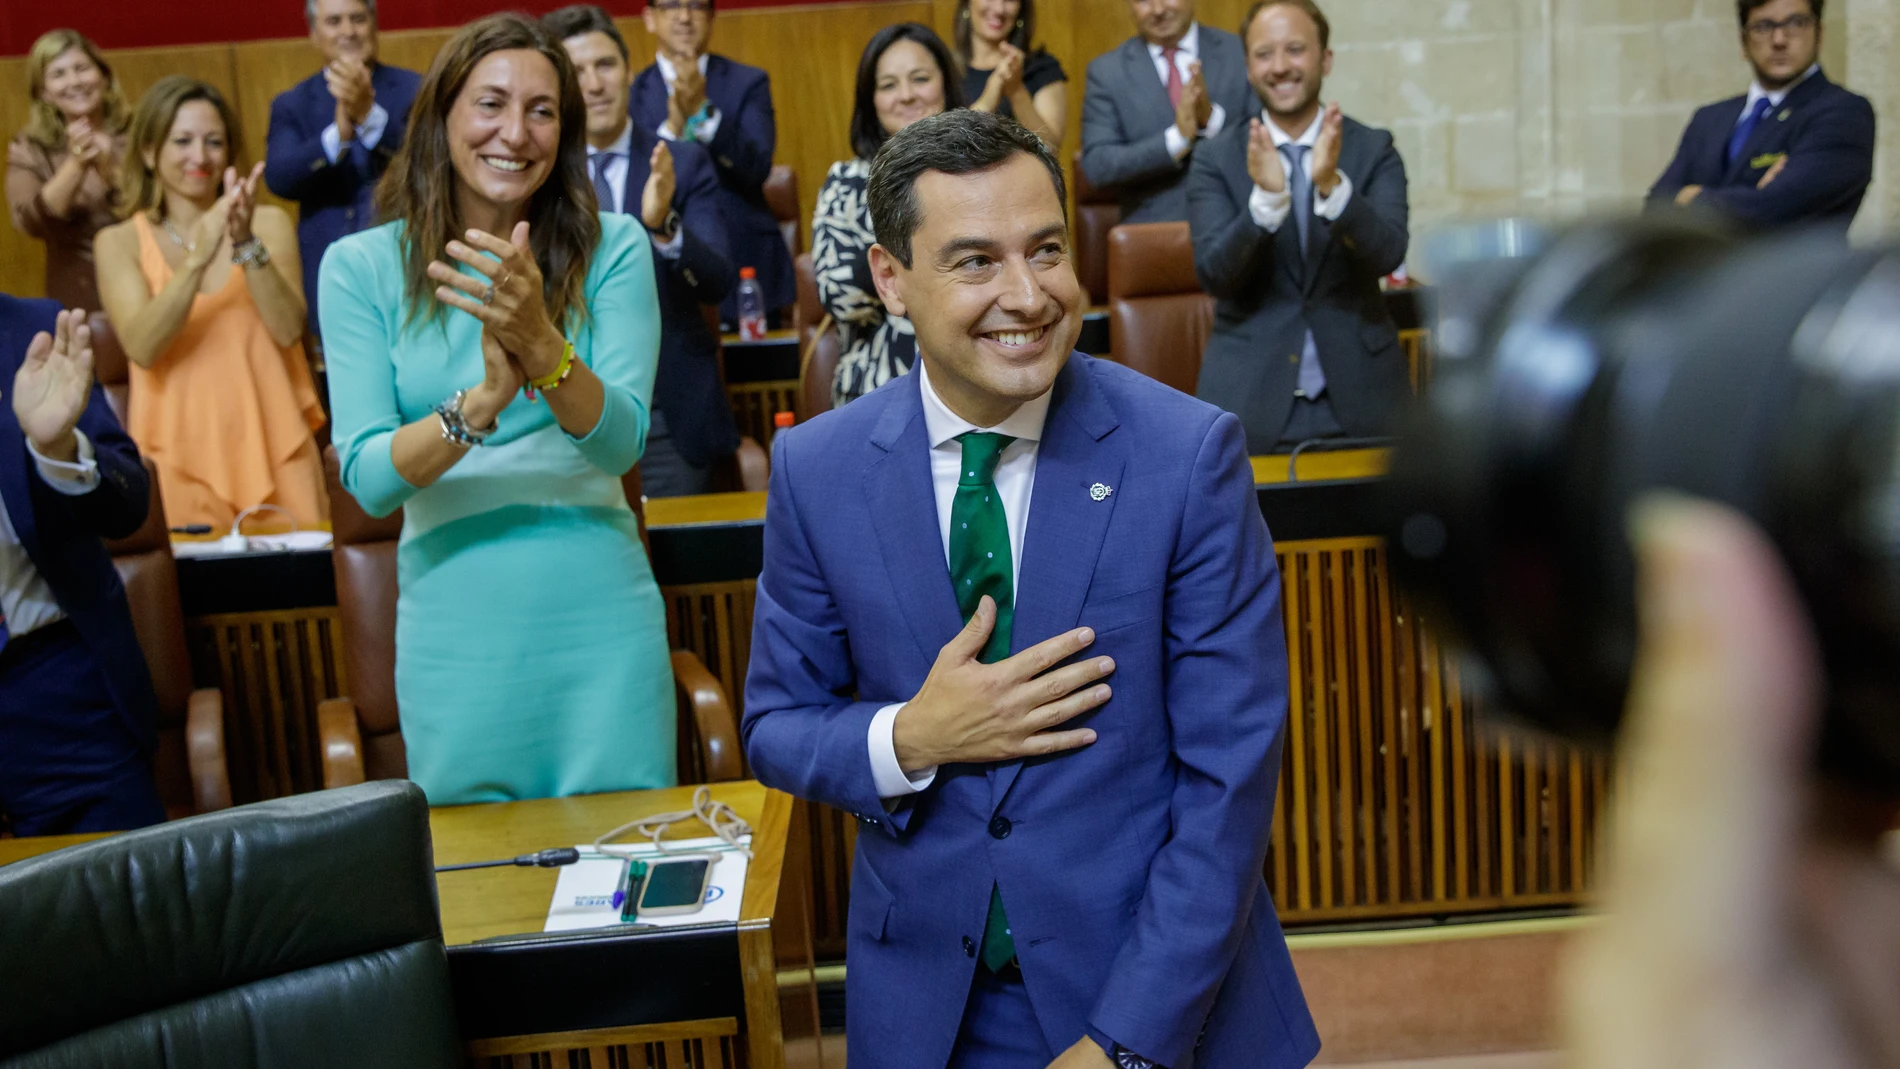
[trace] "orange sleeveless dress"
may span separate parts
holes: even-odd
[[[325,419],[300,342],[286,348],[277,346],[248,290],[243,269],[234,266],[226,283],[215,292],[195,295],[186,323],[150,369],[130,365],[128,430],[140,449],[156,463],[169,524],[209,524],[217,534],[226,532],[238,513],[256,504],[272,504],[288,511],[302,530],[328,523],[328,505],[320,457],[312,434]],[[139,237],[141,270],[154,294],[170,282],[174,272],[164,259],[151,223],[142,212],[133,216]],[[258,529],[284,529],[283,516],[267,511],[253,517]]]

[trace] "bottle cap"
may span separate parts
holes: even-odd
[[[780,411],[775,413],[774,418],[774,424],[775,428],[785,428],[793,426],[795,422],[795,413],[790,411]]]
[[[740,269],[740,279],[756,279],[756,272],[753,267],[747,266]]]

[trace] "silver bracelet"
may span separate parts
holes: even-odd
[[[262,241],[254,235],[244,241],[233,244],[232,262],[244,268],[268,266],[271,261],[269,250]]]
[[[458,390],[454,395],[439,404],[433,410],[438,416],[443,440],[465,448],[483,445],[498,427],[498,422],[486,428],[478,429],[469,426],[462,410],[467,390]]]

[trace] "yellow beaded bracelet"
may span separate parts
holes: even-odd
[[[575,354],[575,349],[571,341],[565,343],[562,355],[557,368],[548,375],[537,379],[531,379],[526,385],[527,398],[532,402],[535,398],[536,391],[547,392],[555,389],[562,385],[572,370]]]

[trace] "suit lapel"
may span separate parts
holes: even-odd
[[[917,376],[905,375],[897,387],[899,398],[889,405],[872,433],[872,444],[883,452],[865,472],[864,487],[883,560],[909,629],[926,664],[933,664],[941,649],[963,625],[946,562],[932,481],[928,439]]]
[[[1132,88],[1134,105],[1147,114],[1138,120],[1138,129],[1163,128],[1174,123],[1173,110],[1169,103],[1165,84],[1144,41],[1136,36],[1125,45],[1123,55],[1126,71],[1126,83]]]
[[[1057,382],[1038,452],[1019,575],[1011,647],[1013,654],[1077,626],[1118,497],[1125,461],[1118,442],[1103,440],[1117,427],[1117,417],[1096,388],[1083,359],[1073,354]],[[991,768],[992,811],[1000,806],[1022,771],[1022,761],[1013,761]],[[1090,490],[1099,485],[1105,489],[1100,500]]]

